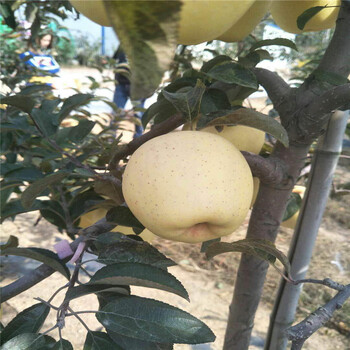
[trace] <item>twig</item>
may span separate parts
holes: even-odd
[[[182,114],[176,114],[164,121],[158,124],[154,125],[150,131],[133,140],[127,144],[120,147],[119,151],[115,153],[110,162],[108,168],[112,170],[116,169],[120,161],[130,155],[144,143],[149,140],[153,138],[167,133],[182,125],[185,121]]]
[[[308,283],[319,284],[324,285],[335,290],[340,291],[344,290],[345,286],[345,285],[340,284],[328,278],[326,278],[322,280],[312,279],[311,279],[292,280],[292,279],[289,280],[292,284],[297,285],[303,283]]]
[[[305,341],[328,321],[332,317],[334,312],[342,307],[345,302],[350,296],[350,284],[348,284],[340,291],[327,303],[323,306],[319,308],[314,312],[302,321],[296,325],[289,328],[285,331],[288,339],[292,341],[292,349],[297,350],[301,349]]]
[[[71,313],[71,314],[75,316],[85,328],[88,332],[92,332],[91,331],[86,324],[82,319],[82,318],[77,315],[76,312],[73,311],[71,307],[68,307],[68,309]]]

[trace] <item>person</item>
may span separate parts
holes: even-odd
[[[47,84],[52,86],[53,78],[50,74],[56,74],[61,70],[59,65],[52,55],[51,52],[53,46],[54,36],[51,31],[43,31],[34,38],[30,37],[28,44],[28,48],[26,52],[20,54],[19,57],[24,61],[26,66],[39,70],[39,74],[30,78],[29,82],[30,84],[35,83],[40,83]]]
[[[115,52],[113,56],[117,63],[115,72],[115,76],[116,84],[113,98],[113,102],[120,108],[124,109],[125,106],[130,97],[130,76],[131,72],[126,55],[120,45]],[[143,132],[142,126],[135,124],[135,129],[134,138],[141,136]],[[139,108],[144,108],[145,99],[138,101],[132,101],[134,107]],[[141,120],[143,113],[139,112],[135,112],[134,116]]]

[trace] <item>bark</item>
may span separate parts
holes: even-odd
[[[323,103],[317,109],[317,103],[328,93],[334,96],[334,85],[318,79],[316,74],[312,74],[298,89],[289,89],[278,76],[270,74],[263,70],[255,70],[259,82],[266,90],[280,116],[282,124],[288,132],[291,146],[287,149],[278,142],[270,158],[286,167],[289,177],[288,181],[282,180],[280,184],[270,185],[261,183],[257,199],[252,212],[247,234],[248,238],[266,239],[275,242],[281,220],[283,216],[287,200],[304,164],[311,143],[324,132],[327,123],[330,117],[329,110],[340,107],[348,101],[347,95],[348,87],[342,88],[343,92],[339,106],[333,97],[327,109]],[[229,315],[225,338],[224,350],[243,350],[248,349],[256,311],[260,300],[267,270],[268,264],[260,259],[242,254],[236,280],[233,298],[229,310]],[[347,77],[350,72],[350,1],[342,1],[342,5],[337,22],[336,29],[329,46],[319,65],[318,70],[340,76]]]

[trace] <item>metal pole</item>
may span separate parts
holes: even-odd
[[[103,55],[104,57],[105,53],[105,28],[103,25],[101,28],[101,55]]]
[[[342,148],[342,141],[349,116],[349,111],[336,111],[330,119],[326,133],[319,139],[316,152],[313,158],[312,168],[303,202],[289,252],[289,258],[292,267],[291,274],[294,279],[304,279],[308,269],[318,232],[329,194],[332,183],[333,176]],[[265,350],[284,350],[287,346],[287,338],[285,337],[284,330],[293,324],[294,318],[302,285],[294,286],[282,279],[279,289],[272,314],[271,313],[270,324],[265,345]],[[312,276],[321,279],[327,276]]]

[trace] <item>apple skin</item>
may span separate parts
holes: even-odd
[[[239,151],[228,141],[217,135],[195,131],[185,131],[159,136],[143,144],[131,157],[127,165],[123,176],[122,187],[124,197],[127,204],[137,219],[155,235],[171,240],[192,243],[202,242],[230,234],[238,228],[244,220],[248,212],[253,192],[253,180],[249,166]]]
[[[198,44],[207,41],[213,40],[225,32],[240,19],[254,2],[254,0],[236,1],[214,0],[199,0],[195,1],[191,0],[183,0],[182,8],[180,14],[179,32],[178,41],[179,44],[190,45]]]
[[[282,227],[294,229],[296,225],[298,219],[299,213],[299,209],[293,216],[286,220],[281,223],[281,225]],[[306,187],[297,185],[295,186],[294,187],[292,193],[298,193],[301,197],[302,199],[304,196],[304,192],[305,194]]]
[[[271,6],[272,0],[264,1],[256,0],[241,18],[237,21],[224,33],[220,35],[217,39],[222,41],[229,42],[234,42],[241,41],[251,33],[268,11]]]
[[[75,9],[88,18],[94,22],[102,26],[107,26],[105,27],[111,26],[109,18],[106,10],[103,3],[103,0],[70,0],[70,2]]]
[[[98,221],[106,216],[108,210],[103,208],[99,208],[94,210],[93,210],[81,216],[79,225],[81,228],[85,228],[92,225]],[[119,232],[126,235],[135,235],[133,228],[119,225],[118,226],[111,230],[111,232]],[[145,241],[149,243],[151,243],[155,237],[149,230],[145,229],[139,236]]]
[[[302,1],[279,1],[274,0],[270,9],[272,17],[276,24],[285,31],[296,34],[302,33],[303,32],[318,31],[334,27],[338,14],[341,1],[339,0],[324,0]],[[339,7],[331,7],[328,9],[323,9],[306,23],[305,28],[301,31],[297,26],[297,17],[309,8],[317,6],[326,6],[324,5],[335,6]]]

